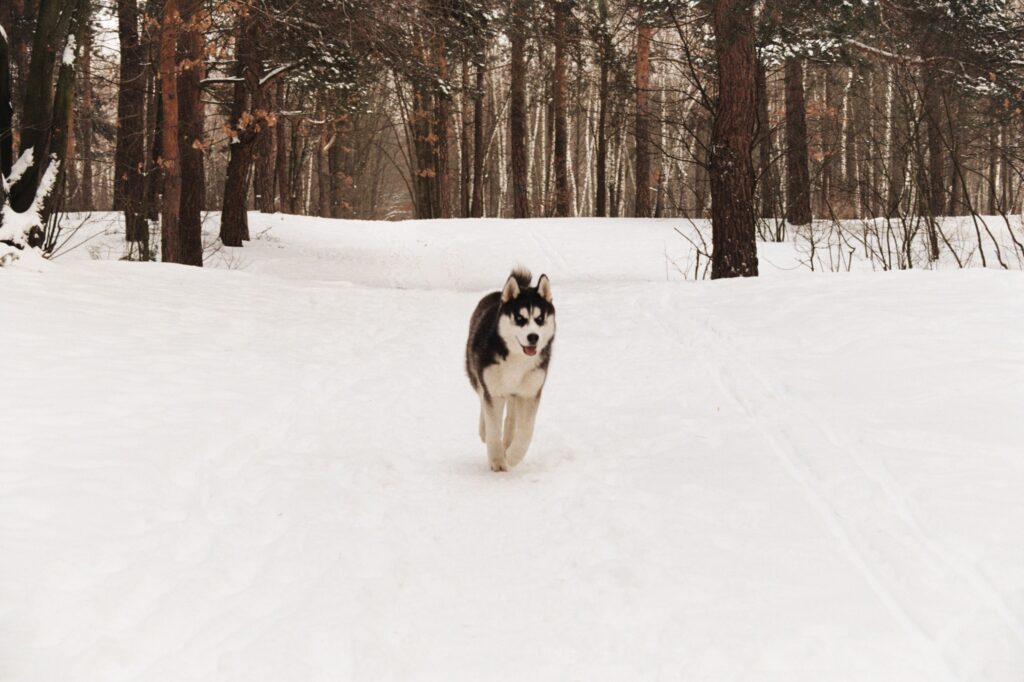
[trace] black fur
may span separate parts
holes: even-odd
[[[497,330],[501,315],[512,317],[523,307],[541,309],[546,317],[555,314],[554,306],[539,294],[537,288],[529,286],[532,278],[528,271],[517,269],[510,274],[516,279],[520,289],[519,296],[505,303],[501,303],[501,291],[490,293],[480,300],[471,317],[466,350],[466,372],[475,391],[481,388],[483,371],[488,367],[507,358],[510,351]],[[550,361],[554,338],[541,350],[539,368],[546,371]],[[485,399],[490,401],[490,397],[484,384]]]

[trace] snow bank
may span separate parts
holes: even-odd
[[[6,357],[0,401],[0,669],[9,680],[667,679],[815,681],[1020,680],[1024,669],[1024,433],[1017,415],[1024,404],[1024,274],[994,270],[810,275],[781,244],[763,247],[763,279],[688,283],[670,266],[672,225],[631,221],[459,222],[387,225],[260,217],[251,247],[209,255],[222,269],[102,261],[105,226],[90,227],[93,239],[40,273],[17,265],[0,271],[0,345]],[[479,294],[498,286],[515,260],[552,275],[559,314],[558,341],[533,447],[520,469],[492,475],[476,433],[477,404],[460,367],[466,324]]]

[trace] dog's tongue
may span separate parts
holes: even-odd
[[[523,349],[525,353],[529,356],[533,356],[536,354],[537,350],[536,346],[524,346]]]

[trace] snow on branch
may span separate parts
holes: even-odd
[[[280,65],[265,74],[259,79],[258,84],[261,87],[285,73],[299,66],[298,62]],[[206,78],[200,81],[200,85],[225,84],[233,84],[245,82],[245,78],[238,76],[223,76],[225,77]]]
[[[12,186],[17,183],[27,169],[30,168],[34,160],[34,148],[28,148],[18,159],[13,165],[9,177],[4,178],[0,174],[0,179],[3,183],[5,193],[9,191]]]
[[[74,34],[70,34],[62,56],[62,64],[66,66],[72,66],[75,65],[77,44]]]
[[[45,202],[55,186],[60,163],[55,153],[51,158],[51,162],[41,179],[32,203],[26,211],[22,212],[15,211],[10,204],[5,202],[0,213],[2,217],[0,224],[0,242],[6,242],[20,249],[28,245],[28,238],[33,228],[44,229],[43,219]],[[19,160],[17,165],[22,166],[19,171],[19,177],[31,164],[31,150],[28,150]],[[27,156],[28,162],[23,164]]]

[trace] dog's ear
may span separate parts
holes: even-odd
[[[547,274],[542,274],[539,279],[537,289],[539,295],[549,303],[553,300],[550,281],[546,275]]]
[[[520,287],[514,275],[510,275],[501,293],[501,299],[502,303],[506,303],[513,299],[517,298],[520,294]]]

